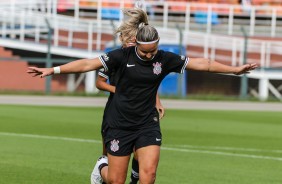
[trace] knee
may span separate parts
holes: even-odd
[[[125,182],[116,181],[110,180],[106,183],[109,184],[124,184]]]
[[[118,177],[114,177],[116,178],[110,177],[112,178],[108,178],[107,183],[108,184],[124,184],[125,183],[125,179]]]
[[[140,182],[141,181],[143,180],[145,184],[146,183],[154,183],[154,182],[156,178],[156,169],[154,168],[149,168],[145,169],[141,171],[139,171]]]

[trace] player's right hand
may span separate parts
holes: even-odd
[[[53,68],[42,68],[32,67],[28,67],[27,73],[31,74],[33,77],[40,76],[42,78],[53,74],[54,72]]]

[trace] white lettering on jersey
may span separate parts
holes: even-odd
[[[107,54],[103,54],[102,57],[104,60],[104,61],[108,61],[109,60],[109,56],[108,58]]]

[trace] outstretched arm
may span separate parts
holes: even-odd
[[[115,86],[111,85],[107,83],[107,79],[99,75],[98,76],[96,82],[96,87],[100,90],[107,91],[113,93],[115,93]]]
[[[165,110],[161,103],[158,93],[157,92],[156,99],[156,109],[157,109],[159,114],[159,118],[162,119],[163,118],[165,114]]]
[[[215,61],[209,60],[211,59],[197,58],[189,58],[189,61],[186,67],[186,69],[201,71],[205,71],[217,73],[226,73],[238,75],[246,73],[248,73],[252,70],[256,69],[258,66],[256,63],[252,64],[247,64],[240,66],[236,66],[238,67],[233,66],[225,65]]]
[[[89,71],[96,70],[102,67],[102,64],[98,57],[94,59],[82,59],[78,60],[59,66],[59,72],[57,70],[57,73],[65,73],[65,74],[70,73],[81,73]],[[32,67],[28,67],[27,73],[28,73],[34,76],[32,77],[40,76],[41,78],[44,77],[55,74],[54,73],[54,68],[42,68]]]

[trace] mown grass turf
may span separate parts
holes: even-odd
[[[201,110],[197,111],[185,110],[167,110],[165,118],[161,122],[163,137],[163,142],[160,161],[157,176],[156,184],[170,184],[175,183],[184,184],[282,184],[282,113],[278,112],[230,111],[211,111]],[[7,184],[55,184],[83,184],[89,183],[89,176],[96,161],[101,153],[100,130],[103,108],[61,107],[30,106],[0,105],[0,183]]]

